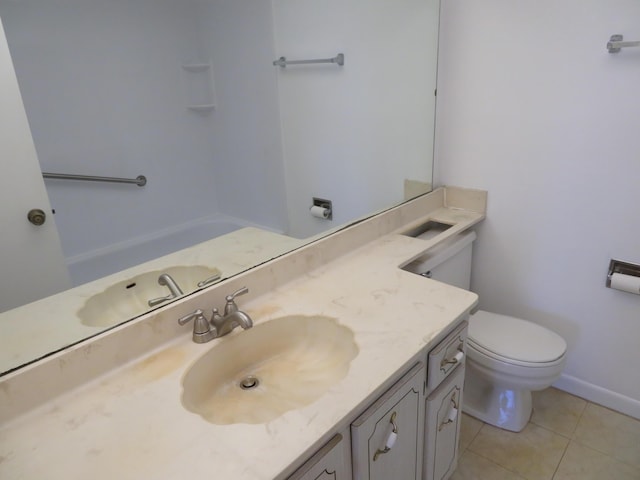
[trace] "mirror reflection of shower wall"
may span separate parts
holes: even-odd
[[[293,59],[327,58],[342,52],[345,56],[345,67],[328,66],[290,67],[277,71],[283,136],[290,233],[299,238],[318,232],[322,224],[302,208],[312,195],[333,200],[335,223],[341,224],[400,202],[404,197],[405,180],[418,181],[425,187],[416,193],[431,191],[431,183],[438,34],[438,2],[422,0],[323,0],[274,0],[275,40],[277,54]]]
[[[222,277],[230,277],[362,217],[401,202],[409,195],[430,189],[439,0],[130,0],[123,2],[91,0],[0,0],[0,10],[38,156],[32,152],[30,170],[42,193],[45,185],[38,172],[38,160],[43,171],[133,178],[143,173],[149,179],[146,186],[47,180],[45,189],[57,214],[46,226],[60,229],[65,260],[76,285],[222,234],[215,245],[233,243],[233,251],[211,251],[204,262],[209,268],[224,265]],[[108,278],[44,300],[50,307],[48,319],[55,322],[55,339],[38,346],[34,339],[26,346],[36,359],[100,332],[96,327],[81,329],[76,313],[79,295],[93,295],[111,284]],[[40,330],[37,316],[25,325],[21,308],[5,303],[4,288],[0,300],[2,342],[16,344],[11,332],[14,324]],[[13,271],[3,262],[3,277],[21,292],[34,292],[32,275],[47,277],[42,264],[29,270],[18,260]],[[303,59],[331,57],[344,52],[346,66],[320,65],[282,69],[271,64],[277,58]],[[34,251],[25,242],[8,238],[20,229],[3,229],[0,258],[13,260]],[[0,199],[9,215],[38,233],[26,220],[26,211],[7,187],[0,189]],[[3,141],[0,152],[6,163],[2,184],[27,185],[12,178],[15,162],[27,162],[26,155],[14,155]],[[313,196],[333,200],[333,222],[310,216],[309,212]],[[250,230],[251,238],[223,234],[244,225],[259,225],[264,231]],[[17,275],[24,275],[24,288],[17,287]],[[8,56],[1,68],[12,70]],[[31,240],[43,241],[44,235],[32,235]],[[153,268],[163,268],[163,260],[156,261]],[[127,280],[127,272],[113,281]]]
[[[16,2],[1,0],[0,9],[42,170],[47,171],[121,177],[147,176],[148,184],[142,188],[136,186],[47,180],[46,185],[55,213],[64,252],[74,277],[74,267],[98,251],[143,238],[168,233],[204,218],[224,218],[240,225],[254,224],[283,233],[287,228],[284,179],[277,108],[276,81],[270,61],[273,51],[269,2],[209,2],[165,0],[134,0],[126,2],[104,2],[97,0],[56,0]],[[203,112],[187,109],[185,65],[211,62],[217,60],[210,73],[219,83],[218,107],[213,111]],[[217,38],[211,31],[223,15],[232,15],[234,38]],[[222,47],[231,44],[239,49],[238,39],[243,39],[244,52],[233,52],[229,59]],[[215,11],[216,7],[233,10],[236,3],[246,6],[245,11]],[[75,284],[91,279],[82,275],[72,278]],[[165,252],[149,251],[147,260]]]
[[[46,184],[56,213],[66,258],[72,262],[98,249],[166,230],[205,217],[227,216],[241,225],[252,224],[303,238],[402,200],[404,177],[430,183],[433,97],[415,95],[415,90],[433,81],[437,31],[423,28],[434,7],[419,1],[392,2],[388,0],[339,2],[275,0],[227,1],[138,0],[127,2],[103,2],[96,0],[1,1],[0,9],[43,171],[130,177],[145,174],[150,182],[144,188],[48,180]],[[215,82],[216,104],[212,110],[189,110],[189,87],[184,65],[211,65],[203,73]],[[270,63],[283,54],[292,58],[333,56],[340,51],[346,53],[346,67],[325,66],[277,68]],[[333,199],[336,219],[331,225],[308,215],[312,195]],[[383,166],[400,158],[409,162],[407,169]]]
[[[308,0],[133,0],[126,2],[105,2],[97,0],[0,0],[0,10],[42,171],[121,177],[148,176],[146,187],[50,180],[45,182],[74,284],[78,284],[206,239],[178,234],[183,228],[210,220],[223,222],[229,229],[251,225],[304,239],[402,201],[404,180],[417,180],[430,188],[437,28],[437,2],[421,0],[351,0],[347,2]],[[174,241],[161,251],[138,247],[139,255],[122,263],[101,261],[100,254],[173,233]],[[293,58],[327,58],[340,52],[345,54],[346,66],[274,67],[271,61],[283,55]],[[312,217],[308,211],[314,196],[332,199],[335,218],[330,222]]]

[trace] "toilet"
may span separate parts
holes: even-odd
[[[497,427],[516,432],[521,431],[529,421],[532,411],[532,391],[545,389],[558,379],[565,365],[567,344],[562,337],[546,328],[526,320],[479,310],[470,316],[466,352],[466,370],[462,410],[472,416]],[[434,247],[430,252],[407,265],[403,269],[446,283],[469,290],[471,269],[472,243],[476,237],[475,231],[468,231]]]

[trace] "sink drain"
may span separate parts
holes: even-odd
[[[259,380],[256,376],[249,375],[241,380],[239,383],[240,388],[244,390],[247,390],[255,388],[260,384]]]

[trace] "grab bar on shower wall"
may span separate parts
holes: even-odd
[[[316,64],[325,63],[334,63],[340,66],[344,66],[344,54],[340,53],[335,56],[336,57],[323,59],[299,60],[287,60],[285,56],[281,57],[277,60],[273,61],[273,66],[279,66],[284,69],[288,65]]]
[[[144,175],[140,175],[134,179],[114,177],[90,176],[84,175],[66,174],[42,172],[42,174],[44,179],[58,179],[73,180],[88,181],[105,182],[116,183],[135,184],[141,187],[147,184],[147,180]]]
[[[631,47],[636,47],[640,46],[640,41],[623,41],[623,35],[619,34],[615,34],[610,37],[610,41],[607,44],[607,48],[609,53],[618,53],[622,48]]]

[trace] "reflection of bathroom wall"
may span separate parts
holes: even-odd
[[[211,143],[216,152],[216,175],[210,187],[223,213],[282,231],[287,231],[286,200],[276,78],[271,64],[274,55],[273,38],[273,18],[270,0],[245,0],[238,2],[223,0],[199,0],[197,10],[199,40],[205,60],[212,59],[215,88],[219,94],[216,108],[211,117]]]
[[[332,65],[277,68],[287,179],[288,208],[291,231],[294,236],[310,235],[326,228],[327,222],[310,216],[311,196],[332,199],[334,208],[333,226],[402,200],[405,178],[430,183],[433,121],[435,69],[437,48],[438,2],[421,0],[354,0],[350,1],[274,0],[274,9],[277,57],[284,56],[292,60],[332,57],[341,52],[345,54],[345,67]],[[392,168],[394,158],[402,159],[403,168]]]
[[[564,334],[570,345],[566,372],[558,385],[593,400],[640,417],[640,385],[637,370],[640,360],[640,297],[605,288],[605,277],[610,257],[640,263],[638,208],[640,201],[640,137],[637,132],[640,97],[636,94],[640,75],[640,50],[628,48],[617,55],[608,55],[605,46],[611,34],[623,33],[628,40],[640,40],[640,3],[628,0],[519,2],[458,0],[443,3],[437,145],[437,181],[446,184],[461,184],[489,190],[488,218],[479,229],[472,286],[480,296],[481,308],[528,318]]]
[[[219,212],[238,216],[248,213],[246,220],[278,229],[285,228],[282,194],[284,187],[273,180],[234,188],[247,170],[268,170],[270,175],[282,177],[280,158],[272,122],[242,122],[241,115],[262,110],[253,97],[223,90],[229,85],[224,76],[235,73],[238,84],[243,72],[228,64],[226,72],[214,65],[220,109],[205,115],[185,109],[183,64],[217,55],[201,39],[203,20],[197,1],[139,0],[131,2],[102,2],[95,0],[49,0],[41,2],[0,2],[0,7],[43,171],[129,177],[145,174],[149,182],[145,188],[121,185],[46,181],[67,257]],[[242,129],[242,145],[233,150],[229,132],[233,127]],[[263,38],[249,37],[247,41],[269,45]],[[266,71],[272,74],[269,55],[265,55]],[[256,157],[255,152],[273,152]]]

